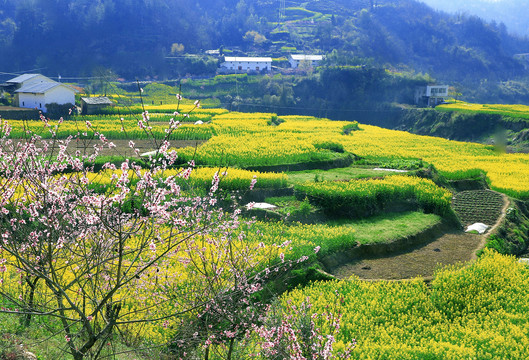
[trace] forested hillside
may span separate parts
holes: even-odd
[[[529,3],[524,0],[498,0],[494,1],[488,0],[467,0],[463,1],[457,0],[421,0],[425,3],[436,9],[453,13],[466,13],[478,16],[490,21],[503,22],[509,31],[515,33],[526,36],[529,35],[529,25],[527,22],[526,15],[529,10]]]
[[[490,80],[504,80],[525,76],[524,66],[512,55],[529,51],[529,40],[510,36],[503,24],[488,23],[476,17],[463,15],[455,16],[433,10],[424,4],[413,0],[361,0],[351,1],[339,0],[289,1],[286,8],[279,7],[279,2],[270,0],[200,0],[193,2],[182,0],[101,0],[97,1],[77,0],[0,0],[0,65],[4,72],[26,71],[35,68],[46,74],[68,76],[90,75],[94,68],[103,66],[126,78],[153,76],[174,77],[175,71],[164,57],[191,54],[203,54],[203,50],[220,48],[237,53],[268,55],[278,58],[292,52],[333,53],[334,64],[376,64],[428,73],[439,79],[465,81],[486,78]]]

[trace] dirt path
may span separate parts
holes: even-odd
[[[503,195],[504,203],[501,214],[497,221],[484,235],[468,234],[461,231],[454,231],[445,234],[424,245],[413,248],[408,251],[377,258],[366,258],[344,265],[333,270],[332,274],[338,278],[345,279],[353,275],[368,280],[395,280],[408,279],[420,276],[426,279],[431,279],[436,269],[443,265],[448,265],[477,259],[476,252],[484,247],[489,236],[494,232],[504,219],[506,211],[510,204],[508,198]]]
[[[373,280],[377,279],[396,280],[413,278],[419,276],[426,278],[431,278],[436,269],[441,265],[453,264],[470,260],[482,240],[483,236],[456,231],[458,232],[447,233],[425,245],[408,250],[410,251],[377,258],[367,258],[339,267],[332,272],[336,277],[344,279],[349,277],[355,275],[363,279],[368,279]]]
[[[129,140],[108,140],[115,144],[117,148],[111,149],[105,147],[100,154],[102,156],[113,156],[136,157],[135,152],[129,147]],[[80,153],[92,154],[94,150],[93,149],[93,144],[99,144],[99,140],[85,141],[72,141],[68,147],[68,151],[73,155],[77,149],[82,152]],[[181,148],[198,146],[207,141],[204,140],[172,140],[170,143],[172,148]],[[135,146],[141,153],[152,151],[155,147],[152,141],[148,140],[134,140]],[[17,142],[24,140],[16,140]],[[41,146],[39,142],[37,146]]]

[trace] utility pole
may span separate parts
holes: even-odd
[[[279,20],[283,19],[285,16],[285,9],[286,7],[285,0],[279,0]]]

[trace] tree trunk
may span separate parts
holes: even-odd
[[[30,288],[28,303],[26,310],[29,312],[33,311],[34,299],[35,292],[37,281],[38,283],[39,278],[37,276],[33,282],[27,277],[26,280]],[[23,324],[25,327],[29,327],[31,322],[32,315],[30,313],[26,314],[24,319]]]
[[[231,360],[232,355],[234,346],[234,342],[235,340],[233,337],[230,341],[229,349],[228,352],[227,356],[227,360]]]

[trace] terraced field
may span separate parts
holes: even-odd
[[[455,195],[452,202],[452,207],[458,215],[463,225],[466,226],[479,222],[491,226],[495,224],[501,213],[504,203],[503,196],[496,192],[489,190],[478,190],[474,191],[464,191]]]

